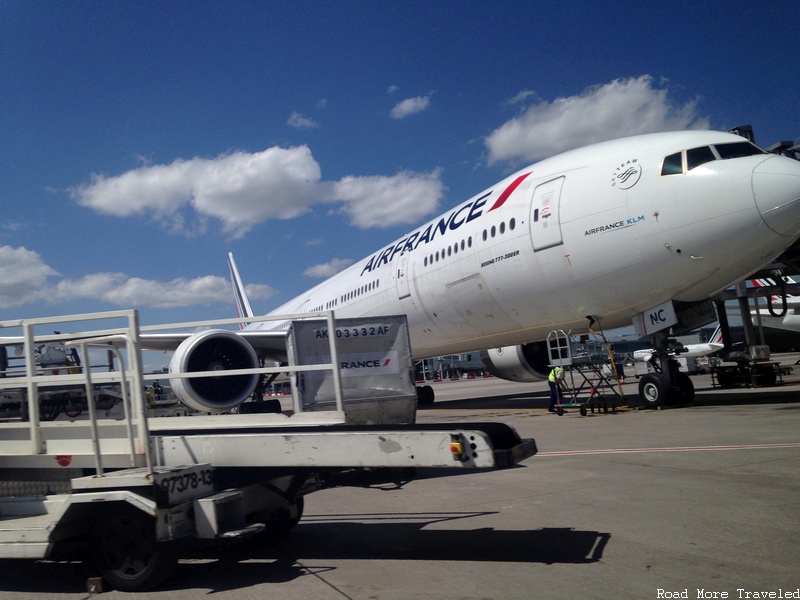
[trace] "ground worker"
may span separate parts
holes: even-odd
[[[565,376],[565,372],[562,366],[555,366],[549,373],[548,381],[550,389],[550,401],[548,409],[549,412],[556,412],[556,404],[561,404],[563,398],[561,384]]]

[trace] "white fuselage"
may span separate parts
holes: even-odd
[[[800,235],[800,162],[767,153],[712,161],[676,174],[661,174],[665,157],[704,146],[745,142],[736,135],[707,131],[688,131],[638,136],[588,146],[541,161],[514,174],[276,309],[274,314],[334,309],[339,317],[407,314],[415,358],[519,344],[544,339],[552,329],[586,330],[588,316],[600,317],[604,329],[630,325],[633,315],[669,300],[693,302],[708,298],[774,259]]]

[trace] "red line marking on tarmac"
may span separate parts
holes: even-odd
[[[800,448],[800,443],[776,443],[774,444],[732,445],[718,446],[669,447],[653,448],[609,449],[564,451],[544,452],[537,452],[536,457],[606,454],[645,453],[670,452],[710,451],[731,450],[771,449],[782,448]]]

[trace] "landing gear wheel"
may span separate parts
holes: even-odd
[[[558,406],[556,410],[558,416],[563,416],[564,412],[564,409],[560,406]]]
[[[662,373],[649,373],[642,376],[639,382],[639,393],[641,400],[647,408],[657,408],[668,403],[670,388],[668,377]]]
[[[177,562],[177,557],[168,545],[157,542],[155,538],[155,519],[134,507],[118,506],[109,506],[109,511],[100,521],[95,531],[96,553],[104,579],[117,590],[127,592],[140,592],[152,589],[164,581],[173,571]]]
[[[585,405],[581,405],[579,409],[580,415],[582,416],[586,416],[587,414],[587,409]]]

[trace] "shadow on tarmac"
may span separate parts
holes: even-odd
[[[271,542],[261,539],[231,546],[216,546],[193,551],[189,558],[181,560],[174,575],[157,591],[200,589],[214,593],[245,588],[260,584],[288,582],[302,576],[315,575],[336,569],[335,565],[326,565],[323,561],[362,560],[458,561],[560,564],[584,564],[600,561],[612,534],[593,531],[579,531],[569,528],[545,528],[536,530],[456,529],[426,529],[428,525],[482,516],[490,513],[413,513],[380,515],[329,515],[308,517],[287,537]],[[3,590],[7,592],[76,593],[86,589],[86,577],[98,575],[79,562],[62,562],[1,560],[0,567],[3,572]]]

